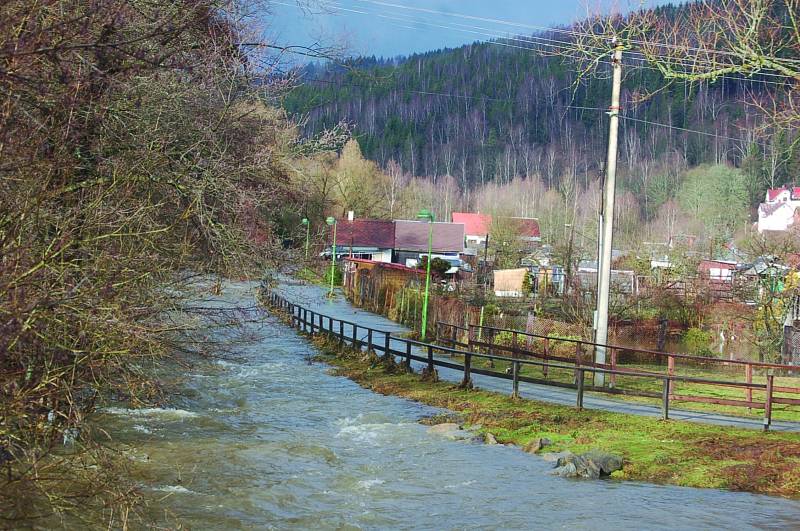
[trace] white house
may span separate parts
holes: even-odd
[[[800,221],[800,187],[769,189],[766,194],[765,202],[760,204],[758,211],[758,220],[757,227],[760,234],[766,231],[786,231]]]

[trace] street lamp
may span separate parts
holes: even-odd
[[[308,219],[307,218],[303,218],[301,222],[302,224],[306,226],[306,231],[305,254],[305,260],[308,261],[309,246],[310,232],[310,223]]]
[[[426,337],[427,321],[427,312],[429,296],[431,270],[432,254],[432,246],[433,230],[434,214],[427,210],[421,210],[416,217],[419,219],[427,219],[429,224],[428,247],[428,252],[426,272],[426,281],[422,312],[421,340],[425,341]]]
[[[329,297],[333,298],[334,294],[335,264],[336,258],[336,231],[337,223],[335,217],[329,217],[325,220],[328,225],[333,227],[333,234],[332,255],[330,288]]]

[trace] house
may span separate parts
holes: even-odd
[[[639,293],[639,280],[635,272],[631,270],[622,270],[612,269],[610,272],[610,285],[613,292],[625,295],[635,295]],[[576,276],[581,287],[586,290],[597,291],[598,264],[596,260],[584,260],[579,262]],[[621,251],[613,250],[611,256],[620,257],[624,255]]]
[[[759,234],[768,231],[785,231],[796,225],[800,226],[800,210],[800,187],[792,187],[790,188],[782,187],[775,189],[769,189],[766,194],[765,202],[760,204],[758,210],[758,218],[757,227]]]
[[[494,292],[497,297],[522,297],[525,293],[524,285],[525,279],[528,274],[528,268],[517,268],[519,269],[494,270]]]
[[[395,226],[393,222],[388,220],[356,219],[352,220],[338,219],[336,228],[337,257],[348,257],[387,263],[392,262],[392,254],[395,243]],[[333,234],[331,230],[327,233],[328,247],[323,254],[330,257]]]
[[[379,286],[392,293],[396,293],[410,283],[424,283],[425,272],[419,269],[411,268],[399,264],[380,262],[357,258],[345,257],[344,261],[343,274],[343,288],[348,297],[360,304]]]
[[[452,217],[453,223],[462,223],[465,227],[465,246],[473,250],[485,245],[490,233],[491,227],[493,220],[492,216],[488,214],[475,213],[453,212]],[[522,247],[529,248],[535,243],[540,241],[540,229],[538,219],[534,218],[515,217],[505,218],[512,221],[517,227],[520,241],[526,243]]]
[[[725,283],[732,284],[734,275],[737,269],[737,264],[735,261],[723,260],[714,260],[707,259],[700,261],[696,270],[701,278],[706,279],[713,283]]]
[[[485,244],[490,231],[492,221],[492,217],[487,214],[474,213],[452,212],[452,222],[464,224],[465,230],[465,246],[470,249],[476,249],[481,247]]]
[[[394,250],[392,262],[408,266],[415,266],[422,256],[426,256],[428,252],[429,228],[429,221],[412,221],[398,220],[394,222],[395,231],[394,236]],[[464,250],[465,228],[464,224],[459,223],[433,222],[432,249],[433,256],[445,259],[458,259]]]
[[[528,249],[541,240],[540,229],[538,219],[534,218],[514,217],[509,218],[514,221],[518,228],[520,241],[528,243]]]

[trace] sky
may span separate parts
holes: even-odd
[[[642,5],[646,7],[670,3],[666,0],[270,0],[270,13],[265,16],[268,36],[281,45],[337,47],[345,49],[348,55],[358,55],[391,57],[462,45],[479,40],[523,34],[531,34],[542,28],[567,24],[586,17],[587,13],[612,10],[624,12]]]

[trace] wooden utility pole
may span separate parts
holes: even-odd
[[[595,342],[605,346],[608,340],[608,316],[612,252],[612,242],[614,215],[616,169],[618,150],[618,134],[622,72],[622,48],[614,38],[615,47],[613,58],[613,71],[612,100],[608,113],[610,117],[608,149],[602,208],[600,216],[601,236],[600,252],[598,258],[598,273]],[[602,346],[595,346],[595,362],[599,364],[606,364],[606,348]],[[605,378],[603,373],[594,373],[594,385],[599,387],[604,385]]]

